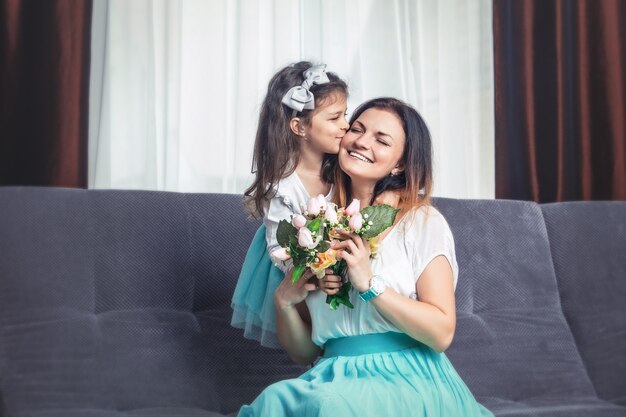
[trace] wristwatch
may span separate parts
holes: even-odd
[[[360,298],[364,301],[367,302],[378,296],[384,292],[387,286],[386,283],[382,277],[378,275],[374,275],[370,281],[370,287],[367,291],[359,293]]]

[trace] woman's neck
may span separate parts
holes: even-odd
[[[359,183],[355,181],[351,181],[351,190],[352,198],[360,199],[360,206],[363,207],[369,206],[374,193],[375,184],[369,183]],[[391,190],[383,192],[377,196],[373,204],[375,205],[386,204],[396,208],[399,208],[400,198],[400,194],[396,191]]]
[[[362,182],[362,183],[353,180],[351,183],[351,190],[352,198],[360,200],[360,206],[363,207],[369,206],[371,201],[374,194],[374,186],[376,185],[368,182]]]

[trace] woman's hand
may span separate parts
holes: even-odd
[[[369,283],[373,275],[371,270],[370,259],[370,249],[366,240],[360,236],[353,233],[349,233],[341,229],[339,232],[345,240],[336,243],[331,246],[334,249],[339,251],[339,256],[345,260],[348,266],[349,274],[348,274],[353,287],[360,292],[368,291],[370,285]]]
[[[341,276],[334,275],[332,269],[329,268],[325,270],[325,276],[319,279],[319,288],[325,293],[329,295],[333,295],[337,293],[343,284]]]
[[[305,300],[309,292],[314,291],[317,287],[317,278],[313,276],[311,270],[307,268],[303,273],[296,283],[292,283],[293,268],[288,272],[274,293],[275,304],[282,309],[288,308],[296,305]]]

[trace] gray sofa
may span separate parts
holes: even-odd
[[[242,337],[242,331],[230,327],[230,298],[248,245],[259,223],[247,220],[238,195],[18,187],[0,187],[0,414],[4,417],[203,417],[235,414],[240,404],[249,402],[268,384],[303,372],[279,350],[267,349]],[[455,236],[460,274],[457,292],[458,324],[455,339],[447,354],[478,399],[498,416],[577,417],[626,416],[626,202],[588,202],[539,205],[527,202],[438,199],[434,202],[448,220]]]

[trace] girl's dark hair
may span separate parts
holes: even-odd
[[[299,117],[305,125],[309,126],[314,110],[304,110],[292,117],[293,110],[280,102],[290,88],[301,85],[304,81],[304,72],[314,65],[310,62],[302,61],[287,66],[276,73],[269,82],[266,96],[261,107],[254,148],[252,167],[252,171],[255,175],[254,182],[244,191],[244,202],[249,212],[256,217],[262,217],[264,207],[274,194],[274,186],[282,179],[292,174],[300,159],[300,142],[290,127],[290,122],[293,117]],[[346,83],[335,74],[331,72],[326,72],[330,82],[320,85],[314,84],[310,89],[315,98],[315,107],[322,105],[335,94],[339,93],[347,96],[348,88]],[[322,171],[327,173],[331,170],[325,167],[332,163],[331,159],[325,158]],[[334,175],[327,175],[322,177],[325,181],[332,182]]]
[[[369,100],[358,107],[352,115],[349,122],[351,126],[360,116],[365,111],[372,108],[389,111],[398,116],[402,123],[405,136],[405,145],[401,160],[405,169],[397,175],[388,175],[376,183],[370,206],[384,191],[398,190],[400,195],[399,207],[403,213],[418,206],[430,203],[433,182],[432,173],[432,143],[430,134],[425,122],[416,110],[408,104],[395,98],[383,97]],[[341,207],[345,207],[352,199],[351,193],[350,178],[340,168],[338,163],[335,167],[335,183],[336,188],[335,197],[337,204]]]

